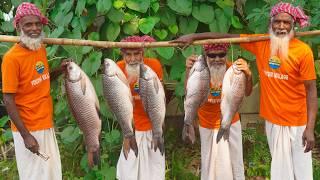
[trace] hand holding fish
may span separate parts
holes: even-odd
[[[191,69],[193,65],[195,62],[196,60],[197,62],[198,56],[199,55],[193,55],[189,56],[186,60],[186,67],[187,69]]]
[[[252,74],[250,68],[248,67],[250,67],[248,63],[243,59],[241,58],[237,60],[236,59],[235,64],[236,64],[238,69],[244,72],[244,73],[246,77],[246,78],[250,78]]]

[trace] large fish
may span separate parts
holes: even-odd
[[[189,73],[186,86],[186,94],[184,104],[185,115],[184,120],[185,125],[182,133],[182,137],[184,141],[189,140],[193,144],[195,141],[195,135],[194,130],[193,123],[197,116],[197,112],[199,107],[207,100],[209,94],[210,88],[210,72],[205,59],[201,54],[193,65]]]
[[[101,120],[99,116],[99,102],[93,86],[91,82],[85,73],[81,70],[79,66],[73,62],[69,62],[66,69],[65,74],[65,84],[68,102],[72,113],[76,121],[84,135],[84,138],[88,155],[88,163],[91,168],[95,165],[99,165],[100,159],[100,144],[99,142],[101,130]]]
[[[112,111],[115,115],[120,125],[124,137],[123,144],[123,152],[126,159],[127,159],[130,149],[130,148],[134,151],[136,156],[138,155],[138,149],[132,126],[133,118],[133,100],[128,81],[125,76],[121,69],[118,67],[114,61],[109,59],[105,59],[104,62],[103,85],[104,96],[108,104]]]
[[[140,64],[139,88],[139,92],[142,102],[144,109],[148,116],[151,121],[153,138],[152,139],[152,146],[155,152],[158,147],[163,156],[164,151],[163,128],[164,121],[165,115],[165,95],[164,90],[162,84],[156,74],[151,68],[144,64]]]
[[[236,65],[234,63],[233,65],[229,67],[225,74],[223,79],[222,90],[222,96],[221,105],[220,105],[222,117],[221,118],[221,125],[219,130],[217,136],[216,142],[218,143],[222,137],[227,140],[229,136],[229,132],[231,123],[234,116],[236,114],[240,107],[242,101],[245,95],[246,83],[246,79],[245,75],[242,71],[238,70]]]

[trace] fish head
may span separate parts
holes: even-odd
[[[139,78],[142,79],[147,80],[147,81],[152,79],[154,77],[152,73],[151,72],[150,68],[147,66],[141,63],[140,66],[139,70],[140,68]]]
[[[103,73],[108,76],[114,76],[116,73],[116,69],[117,71],[116,66],[117,66],[115,62],[112,60],[107,58],[105,59],[104,60],[103,69]]]
[[[66,70],[66,78],[70,81],[77,81],[81,79],[81,70],[79,66],[74,62],[69,62],[71,63],[68,63]]]

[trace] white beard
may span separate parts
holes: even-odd
[[[33,51],[34,51],[38,50],[41,46],[44,36],[44,34],[43,30],[38,38],[32,38],[26,35],[23,31],[24,30],[21,30],[20,39],[21,42],[29,49]]]
[[[287,34],[282,37],[275,36],[277,35],[275,33],[270,27],[269,31],[270,35],[270,39],[271,57],[274,56],[280,56],[280,58],[284,60],[288,58],[289,44],[291,38],[293,37],[294,33],[293,29]]]
[[[140,72],[140,63],[132,64],[127,64],[127,62],[125,67],[127,74],[129,83],[136,82],[138,80]]]
[[[226,64],[222,64],[224,65],[215,65],[209,66],[210,73],[211,79],[211,83],[214,89],[215,88],[219,88],[222,84],[222,80],[223,82],[224,75],[226,71]]]

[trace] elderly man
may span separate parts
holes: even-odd
[[[216,143],[216,138],[220,125],[221,109],[220,111],[222,81],[226,70],[233,64],[229,61],[227,61],[227,52],[229,45],[227,44],[211,44],[209,45],[204,45],[203,47],[211,75],[210,92],[208,99],[198,110],[199,126],[201,145],[201,180],[207,180],[218,179],[243,180],[245,179],[244,172],[241,129],[240,118],[238,113],[234,116],[230,130],[229,140],[222,140],[218,143]],[[247,81],[246,82],[246,96],[250,95],[252,91],[252,74],[246,62],[242,59],[238,59],[235,63],[239,69],[245,73]],[[197,60],[197,56],[193,55],[186,59],[187,74],[195,61]],[[193,132],[194,127],[186,124],[186,128],[189,128],[188,132]],[[192,141],[194,133],[190,133],[185,137],[190,137],[189,141]]]
[[[2,64],[2,71],[3,99],[12,123],[11,125],[15,147],[16,160],[20,179],[24,180],[37,179],[62,179],[61,165],[59,151],[53,127],[53,112],[52,99],[50,95],[50,75],[55,76],[61,72],[66,63],[54,72],[54,74],[49,73],[49,68],[45,48],[42,43],[44,35],[43,30],[43,25],[47,24],[47,19],[42,15],[37,7],[33,4],[25,2],[18,6],[14,20],[14,26],[20,34],[20,42],[14,45],[4,56]]]
[[[256,55],[261,85],[260,110],[260,114],[266,121],[266,132],[270,151],[272,156],[271,169],[271,179],[277,180],[284,179],[293,180],[308,179],[313,179],[311,151],[315,144],[314,129],[317,110],[317,99],[314,63],[313,55],[309,46],[298,39],[294,38],[294,26],[296,22],[302,27],[308,26],[308,18],[299,7],[295,7],[289,3],[278,3],[272,9],[270,15],[271,16],[269,34],[270,32],[270,40],[248,43],[240,43],[242,47]],[[196,39],[248,36],[250,35],[245,35],[210,33],[204,33],[200,34],[190,35],[179,38],[176,42],[182,42],[189,43]]]
[[[161,63],[156,59],[148,58],[144,57],[144,50],[141,48],[130,49],[122,48],[121,53],[124,59],[117,63],[127,77],[130,84],[131,91],[134,99],[134,113],[133,111],[134,119],[135,135],[138,148],[138,157],[136,157],[133,151],[129,152],[127,160],[126,160],[122,152],[120,155],[117,166],[117,178],[121,180],[161,180],[165,179],[165,156],[161,154],[159,150],[155,152],[151,147],[152,136],[151,123],[143,107],[139,92],[139,82],[140,64],[143,63],[149,66],[158,76],[161,81],[163,76]],[[122,40],[122,42],[151,42],[155,41],[151,36],[130,36]]]

